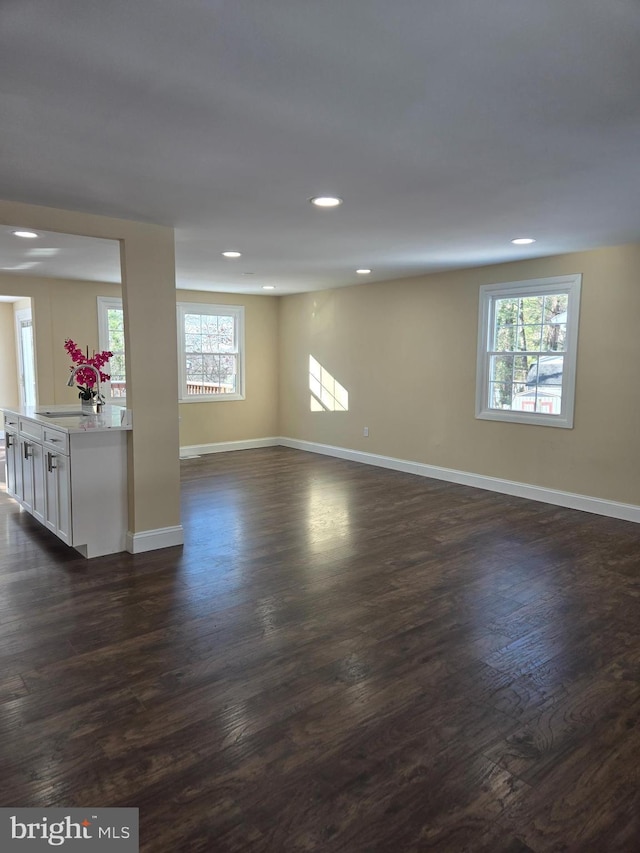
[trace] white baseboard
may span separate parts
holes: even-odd
[[[159,549],[180,545],[184,543],[183,525],[178,525],[170,527],[148,530],[137,533],[128,532],[126,540],[126,550],[131,553],[136,554]]]
[[[610,517],[640,523],[640,506],[613,501],[477,474],[451,469],[365,452],[300,440],[282,437],[278,443],[287,447],[336,457],[344,459],[469,486]]]
[[[207,444],[187,446],[180,447],[180,459],[222,452],[260,448],[279,445],[282,441],[277,437],[266,437],[268,438],[250,439],[246,440],[222,442]]]

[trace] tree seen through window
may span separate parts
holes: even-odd
[[[563,361],[566,347],[568,295],[564,293],[495,299],[494,305],[493,342],[489,347],[493,351],[490,357],[490,404],[491,408],[508,409],[529,407],[536,412],[552,411],[561,404]],[[542,392],[539,386],[545,386]]]

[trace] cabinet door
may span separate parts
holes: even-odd
[[[19,449],[19,441],[16,433],[9,431],[5,431],[5,455],[6,483],[7,493],[12,497],[19,497],[18,492],[17,466]]]
[[[34,442],[32,446],[32,452],[31,459],[33,471],[33,516],[44,525],[45,521],[45,505],[46,501],[45,490],[45,481],[44,450],[42,445]]]
[[[33,444],[30,440],[20,437],[19,442],[19,458],[17,461],[20,467],[21,491],[19,496],[25,508],[32,513],[34,498],[33,467],[32,462]]]
[[[71,526],[71,501],[69,457],[50,451],[45,451],[45,525],[67,544],[71,544],[72,539]]]
[[[44,523],[45,517],[44,453],[42,445],[29,439],[20,438],[20,457],[22,488],[22,501],[25,508],[39,521]]]

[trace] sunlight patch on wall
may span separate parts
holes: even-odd
[[[311,393],[310,398],[310,408],[312,412],[331,411],[348,411],[348,391],[310,354],[309,359],[309,389]]]

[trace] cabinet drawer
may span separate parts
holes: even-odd
[[[53,450],[54,450],[65,455],[69,455],[69,436],[66,432],[49,427],[43,426],[43,440],[45,444]]]
[[[19,420],[19,429],[21,434],[42,441],[42,436],[43,426],[40,424],[30,420],[21,417]]]
[[[18,428],[19,420],[18,416],[14,414],[10,413],[4,413],[4,423],[5,427],[12,427],[16,429]]]

